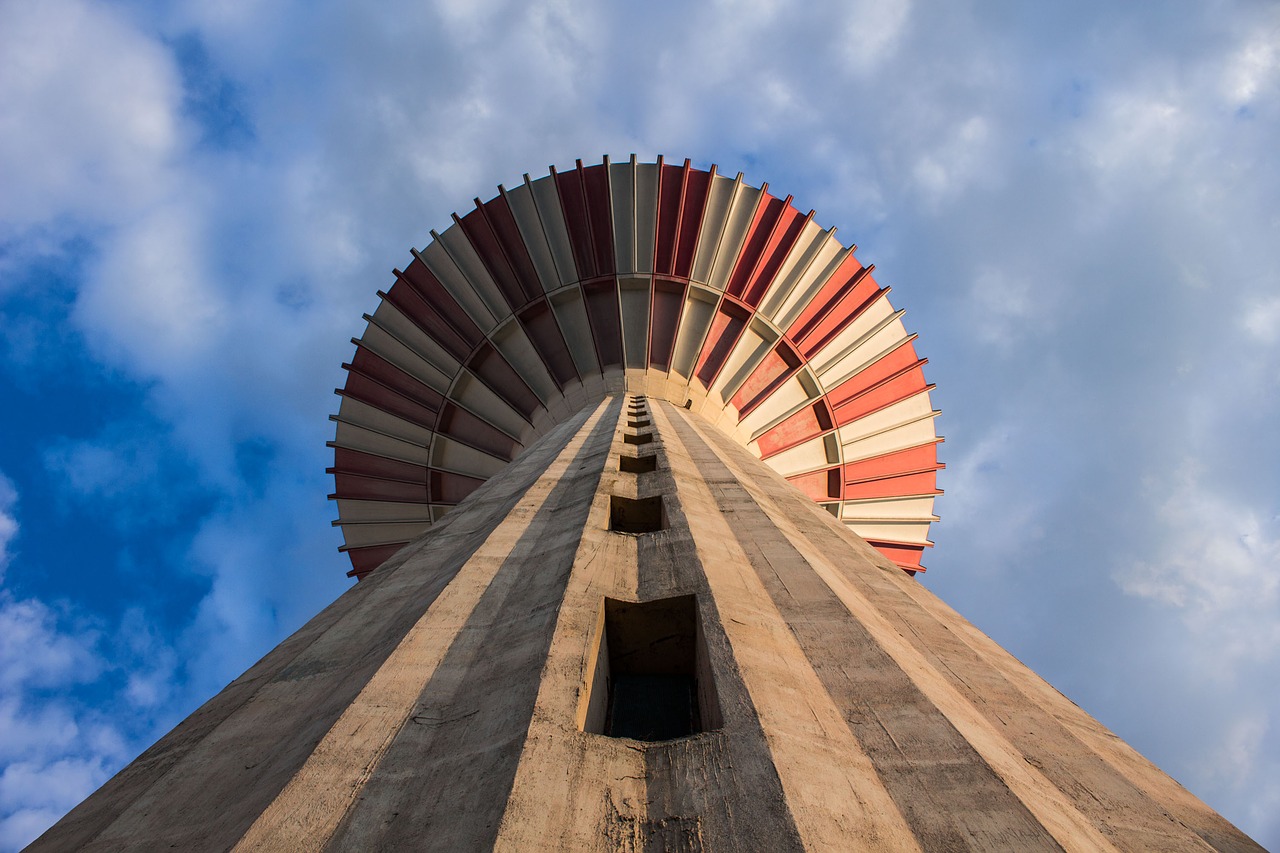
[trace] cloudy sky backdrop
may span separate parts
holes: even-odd
[[[669,155],[770,185],[860,246],[920,337],[944,433],[941,517],[922,582],[1265,846],[1280,847],[1280,157],[1280,8],[1269,2],[742,2],[620,4],[499,0],[163,3],[0,0],[0,848],[26,843],[348,585],[325,474],[340,367],[391,271],[476,197],[581,158]]]

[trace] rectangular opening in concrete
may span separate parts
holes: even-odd
[[[619,456],[619,469],[621,472],[638,474],[652,472],[656,470],[656,455],[651,454],[644,456]]]
[[[624,443],[635,445],[642,445],[652,442],[653,438],[653,433],[642,433],[644,434],[632,435],[624,435]]]
[[[599,643],[580,723],[584,731],[651,742],[669,740],[719,728],[722,722],[694,594],[640,603],[605,599],[597,626]]]
[[[651,421],[646,418],[639,420],[628,420],[628,428],[639,428],[651,426]]]
[[[659,531],[666,528],[665,508],[662,495],[635,499],[614,495],[610,499],[610,512],[609,529],[616,532],[640,534]]]

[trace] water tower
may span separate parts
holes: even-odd
[[[440,850],[1258,850],[1262,849],[915,582],[933,515],[938,438],[922,358],[870,266],[788,198],[715,171],[632,159],[551,172],[475,205],[394,273],[348,364],[333,444],[338,520],[358,583],[49,830],[31,849]]]

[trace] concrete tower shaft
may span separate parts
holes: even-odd
[[[1260,850],[1257,845],[1071,703],[751,453],[700,416],[665,400],[613,394],[567,418],[143,755],[34,844],[32,850],[216,849],[645,850]]]

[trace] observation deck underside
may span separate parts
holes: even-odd
[[[921,357],[873,271],[808,214],[761,187],[684,164],[631,162],[582,166],[504,189],[437,234],[395,278],[356,344],[336,421],[334,491],[353,576],[362,577],[412,540],[551,428],[610,394],[628,391],[670,401],[706,417],[905,570],[920,571],[936,494],[937,436]]]

